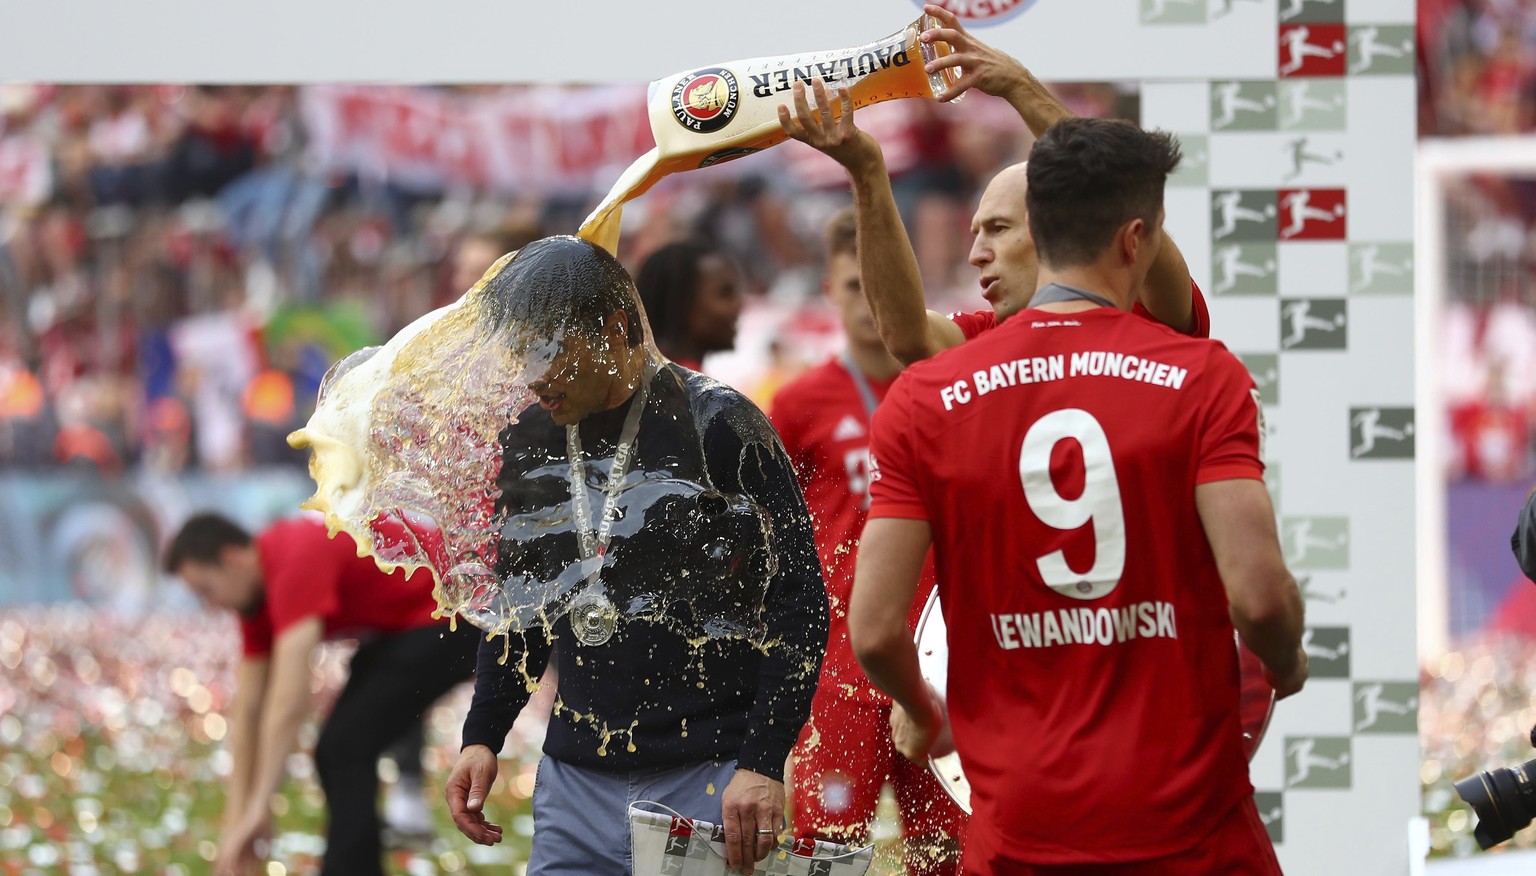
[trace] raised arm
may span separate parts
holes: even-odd
[[[812,83],[817,109],[810,108],[803,83],[796,82],[793,89],[794,113],[784,106],[779,107],[780,122],[787,134],[836,160],[849,174],[855,206],[861,283],[884,344],[894,357],[908,365],[963,342],[964,336],[948,317],[926,309],[919,267],[897,207],[879,143],[854,124],[852,99],[846,87],[837,89],[838,110],[834,111],[833,98],[819,79]]]
[[[952,53],[929,63],[926,69],[931,73],[957,67],[962,71],[956,82],[939,97],[939,101],[953,101],[972,89],[1004,99],[1012,106],[1037,138],[1058,121],[1075,116],[1025,66],[1016,59],[986,44],[967,31],[953,13],[941,7],[929,4],[924,10],[941,24],[921,34],[922,42],[944,41],[951,47]],[[1158,321],[1187,334],[1195,329],[1190,273],[1182,253],[1165,232],[1163,242],[1139,295],[1142,304]]]
[[[943,730],[944,717],[921,674],[917,650],[907,625],[931,538],[930,524],[924,519],[870,518],[862,532],[848,617],[849,633],[856,658],[873,683],[892,697],[899,713],[892,726],[902,731],[895,739],[899,751],[911,760],[922,762]]]
[[[1302,647],[1304,606],[1299,589],[1284,563],[1271,502],[1262,481],[1251,479],[1231,479],[1197,485],[1195,494],[1198,513],[1212,549],[1228,599],[1231,619],[1246,646],[1261,659],[1279,698],[1299,691],[1308,676],[1307,657]]]

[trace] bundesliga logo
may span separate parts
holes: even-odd
[[[671,101],[674,118],[687,129],[699,133],[713,133],[725,127],[735,117],[738,107],[739,89],[736,75],[725,68],[707,68],[685,75],[673,89]]]

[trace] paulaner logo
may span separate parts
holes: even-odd
[[[912,61],[905,47],[904,38],[900,34],[883,44],[860,47],[843,54],[829,53],[824,56],[814,56],[802,66],[787,67],[760,74],[751,73],[753,68],[748,69],[755,97],[768,98],[777,93],[789,91],[795,81],[809,83],[816,78],[822,78],[832,89],[841,84],[851,84],[879,71],[908,66]]]
[[[684,75],[673,89],[671,101],[674,118],[684,127],[699,133],[713,133],[728,125],[738,111],[739,91],[737,77],[730,70],[723,68],[706,68]]]

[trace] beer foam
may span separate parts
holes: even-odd
[[[478,557],[493,563],[496,538],[493,489],[500,460],[498,433],[514,420],[509,412],[524,409],[533,397],[522,382],[523,366],[514,353],[513,328],[487,333],[482,316],[484,282],[509,259],[507,255],[458,301],[419,317],[383,346],[361,350],[336,364],[323,382],[316,410],[306,425],[289,436],[291,446],[311,449],[310,472],[317,490],[302,506],[324,513],[330,531],[344,530],[357,541],[359,556],[372,555],[382,569],[429,570],[441,614],[451,614],[457,607],[440,586],[456,558]]]

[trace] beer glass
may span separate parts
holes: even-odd
[[[650,83],[648,95],[649,120],[656,146],[631,164],[577,234],[611,251],[616,250],[622,204],[640,195],[668,174],[706,167],[766,149],[786,139],[777,117],[777,106],[790,102],[793,83],[823,79],[831,89],[848,87],[854,108],[897,98],[936,98],[955,82],[961,72],[953,67],[931,75],[925,69],[926,62],[950,54],[951,48],[944,42],[925,44],[918,39],[922,32],[939,24],[926,14],[899,30],[871,43],[843,49],[735,61],[679,72]]]

